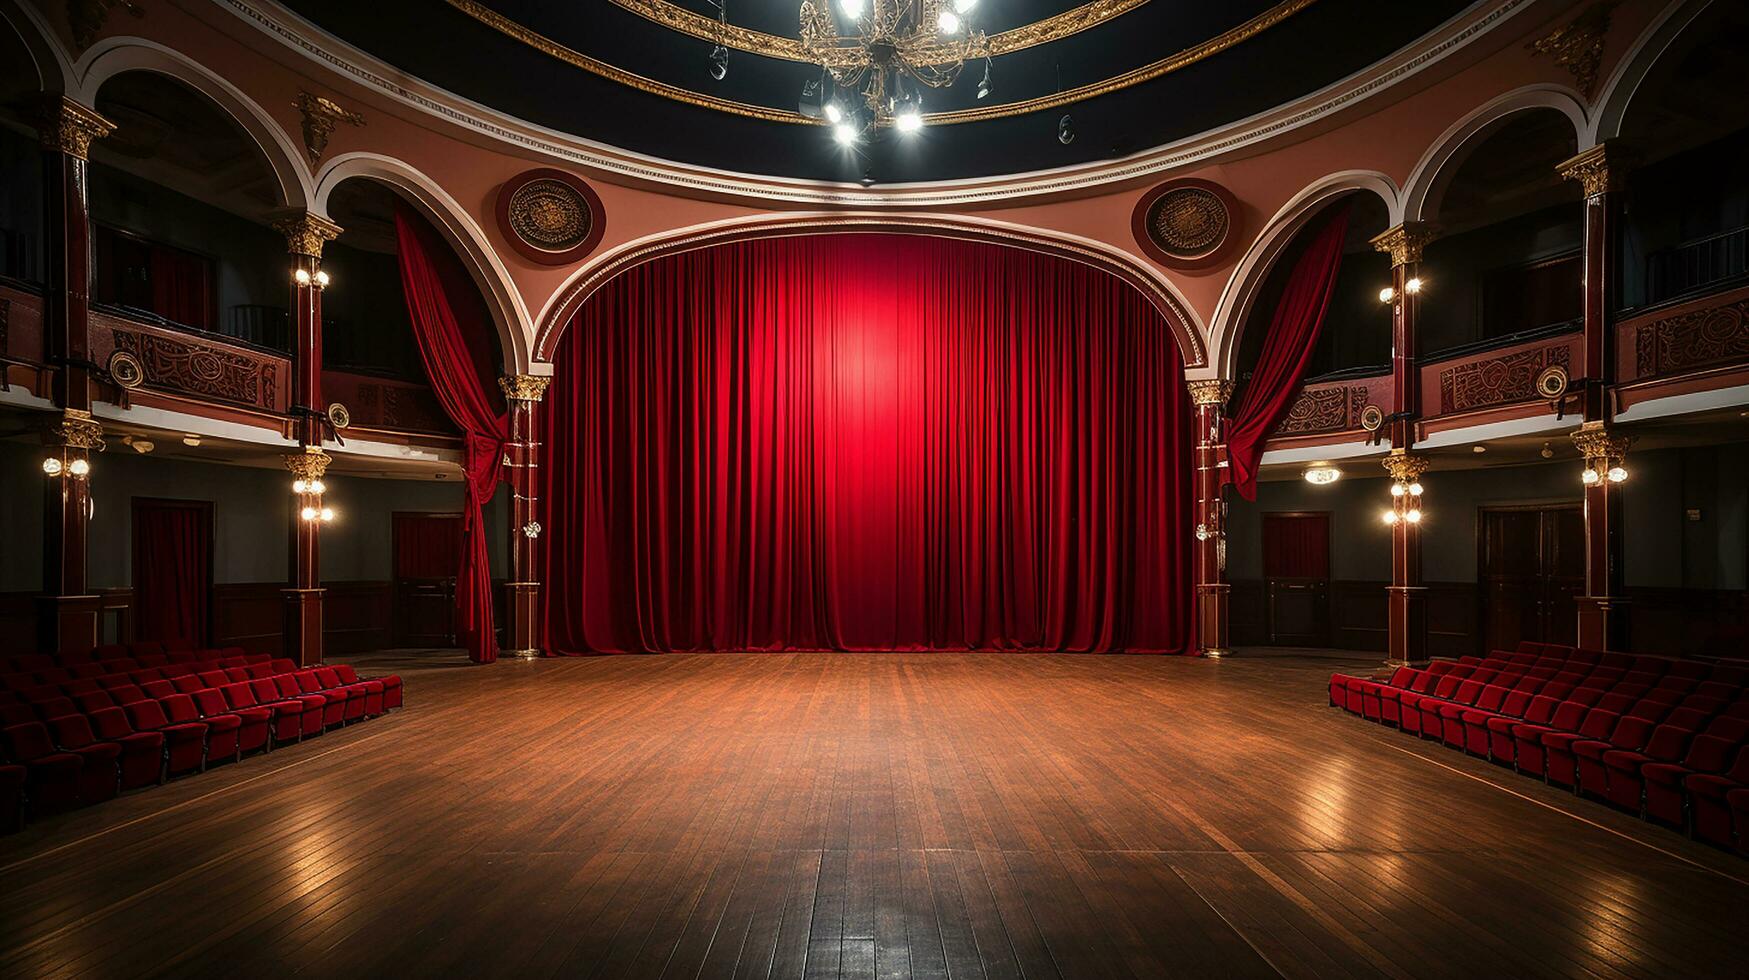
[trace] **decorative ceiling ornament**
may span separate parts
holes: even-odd
[[[319,162],[332,134],[340,122],[355,126],[363,126],[365,121],[362,115],[346,109],[328,98],[314,95],[306,91],[300,91],[294,103],[302,115],[302,135],[310,161],[314,163]]]
[[[811,82],[804,92],[804,107],[810,91],[822,102],[820,111],[840,143],[849,144],[876,128],[890,126],[903,131],[914,131],[923,125],[922,90],[950,88],[958,79],[967,61],[990,57],[987,37],[969,22],[979,0],[837,0],[838,9],[859,33],[853,37],[841,36],[830,0],[802,0],[799,13],[801,46],[832,81],[830,90]],[[867,113],[847,103],[838,90],[849,90],[859,95]]]
[[[1139,200],[1132,214],[1132,230],[1138,242],[1150,256],[1163,265],[1180,269],[1194,269],[1216,264],[1237,238],[1239,207],[1231,194],[1219,185],[1206,180],[1184,178],[1157,185]]]
[[[112,9],[119,7],[135,18],[143,18],[145,9],[131,0],[67,0],[66,9],[69,25],[77,50],[81,52],[90,47],[101,31]]]
[[[1585,9],[1571,21],[1530,42],[1526,47],[1534,54],[1552,54],[1556,64],[1571,74],[1580,93],[1588,100],[1593,95],[1611,22],[1611,13],[1620,0],[1601,0]]]
[[[498,192],[496,210],[501,233],[523,257],[544,265],[561,265],[573,263],[587,254],[598,244],[605,229],[605,215],[599,198],[586,183],[574,175],[553,168],[538,168],[523,172],[505,183]]]
[[[1249,40],[1311,6],[1316,0],[1282,0],[1254,17],[1210,39],[1117,76],[1018,102],[925,114],[922,121],[928,125],[956,124],[1016,116],[1068,105],[1145,83],[1197,64]],[[444,0],[450,7],[481,24],[557,60],[643,92],[686,104],[750,118],[801,125],[818,124],[817,118],[798,111],[745,103],[707,95],[630,72],[578,51],[529,28],[475,0]],[[1032,25],[986,39],[990,57],[1004,52],[994,46],[999,39],[1037,25]],[[720,23],[716,18],[694,15],[715,30]],[[815,62],[814,57],[803,55],[789,60]],[[724,25],[730,36],[742,29]],[[780,43],[789,40],[759,33]],[[702,39],[727,43],[709,34]]]

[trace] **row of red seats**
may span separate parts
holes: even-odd
[[[206,658],[210,652],[192,648],[168,650],[161,643],[150,641],[102,645],[85,651],[73,651],[57,654],[17,653],[0,655],[0,674],[13,672],[74,666],[125,658],[164,658],[164,662],[188,662]]]
[[[149,669],[164,669],[183,670],[217,662],[252,664],[270,662],[273,658],[265,654],[247,654],[240,648],[183,651],[182,658],[171,660],[168,655],[144,655],[73,664],[0,671],[0,692],[111,675],[120,672]]]
[[[1606,653],[1527,643],[1518,652],[1432,663],[1425,668],[1399,668],[1386,680],[1338,674],[1331,677],[1330,702],[1348,711],[1593,796],[1661,822],[1687,827],[1695,836],[1715,844],[1749,846],[1749,666]]]
[[[381,714],[403,703],[399,677],[361,680],[349,665],[337,665],[298,670],[292,661],[235,655],[215,661],[129,669],[0,692],[0,746],[6,755],[0,767],[0,823],[21,824],[24,814],[40,815],[109,799],[119,791],[144,787],[258,750],[316,735],[327,729]]]

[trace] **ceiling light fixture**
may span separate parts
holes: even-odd
[[[1304,471],[1303,476],[1306,481],[1315,485],[1326,485],[1336,482],[1342,476],[1342,471],[1338,467],[1324,465],[1310,467]]]
[[[855,35],[841,35],[829,0],[803,0],[799,13],[801,46],[823,71],[821,82],[830,81],[826,115],[838,143],[849,144],[839,130],[844,125],[854,126],[857,138],[871,130],[890,126],[904,133],[914,133],[924,125],[920,93],[922,88],[943,89],[955,84],[967,60],[985,58],[987,68],[977,96],[982,99],[990,90],[988,39],[970,22],[977,0],[837,0],[838,13],[854,27]],[[856,93],[869,115],[852,114],[840,106],[836,117],[831,108],[841,90]],[[816,84],[811,80],[804,88],[804,99]]]

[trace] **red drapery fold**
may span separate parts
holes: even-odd
[[[1190,651],[1188,409],[1174,336],[1142,294],[1109,274],[1062,259],[1008,248],[921,237],[849,235],[757,240],[661,258],[620,275],[589,300],[560,346],[542,420],[546,647],[560,653],[732,649],[870,650],[911,649]]]
[[[460,515],[397,512],[393,514],[394,575],[398,579],[439,579],[454,576],[457,570],[457,556],[466,553],[462,547],[461,522]]]
[[[1266,513],[1263,517],[1263,565],[1265,578],[1310,578],[1327,579],[1329,575],[1329,516],[1324,514],[1288,514]]]
[[[500,393],[484,381],[492,373],[481,357],[483,340],[492,326],[471,280],[445,244],[419,219],[397,208],[396,223],[401,281],[413,330],[432,390],[450,419],[464,433],[464,498],[457,590],[457,631],[472,660],[485,664],[497,660],[497,649],[493,613],[493,592],[482,507],[490,499],[502,475],[500,462],[508,435],[508,419]]]
[[[1255,370],[1227,427],[1228,478],[1246,500],[1255,500],[1257,468],[1266,442],[1299,393],[1305,369],[1316,348],[1339,269],[1351,205],[1342,202],[1320,228],[1295,265],[1273,315]]]
[[[135,500],[133,511],[133,562],[134,622],[136,639],[162,642],[167,649],[187,649],[207,646],[212,572],[213,530],[211,504],[204,501]]]
[[[164,245],[152,244],[150,251],[150,279],[152,291],[152,308],[155,313],[179,324],[205,330],[216,329],[211,260]]]

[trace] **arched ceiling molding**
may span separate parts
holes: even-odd
[[[776,178],[695,167],[635,153],[534,125],[414,78],[327,33],[281,7],[262,0],[218,0],[222,6],[253,28],[320,68],[340,74],[426,116],[468,129],[523,151],[623,179],[663,186],[672,192],[713,195],[736,200],[870,208],[947,207],[1089,191],[1118,183],[1157,179],[1161,173],[1222,158],[1319,123],[1410,80],[1477,43],[1522,12],[1539,7],[1531,0],[1495,0],[1464,12],[1395,55],[1298,100],[1203,134],[1121,158],[1079,166],[987,179],[922,183],[867,188],[846,184]]]
[[[1403,221],[1401,194],[1387,175],[1374,171],[1348,170],[1327,175],[1304,188],[1277,211],[1235,267],[1219,299],[1212,320],[1208,348],[1214,353],[1204,370],[1190,374],[1190,378],[1233,379],[1240,335],[1277,257],[1286,249],[1300,230],[1337,198],[1358,192],[1374,193],[1385,205],[1390,226]]]
[[[491,312],[508,373],[525,373],[531,370],[532,321],[507,268],[491,246],[483,230],[437,182],[402,161],[379,154],[356,152],[336,156],[320,170],[310,211],[325,217],[332,191],[347,179],[368,178],[388,185],[423,214],[437,228],[468,269]]]
[[[1651,70],[1695,19],[1712,4],[1713,0],[1678,0],[1664,8],[1638,37],[1625,55],[1617,63],[1603,86],[1589,125],[1581,134],[1580,150],[1620,136],[1628,109]]]
[[[1094,240],[1017,225],[952,214],[911,213],[874,216],[836,213],[777,213],[715,222],[649,236],[610,249],[583,265],[551,296],[541,314],[534,352],[539,360],[549,362],[565,330],[591,294],[622,272],[660,257],[740,241],[766,238],[848,233],[920,235],[990,243],[1058,256],[1109,272],[1140,290],[1161,314],[1176,339],[1184,364],[1191,369],[1207,363],[1202,328],[1174,286],[1150,265],[1138,257]]]
[[[151,72],[174,78],[210,99],[235,121],[262,152],[280,187],[279,202],[288,209],[306,209],[311,201],[314,182],[299,150],[282,127],[258,104],[231,83],[173,49],[149,40],[133,37],[111,37],[95,43],[76,64],[78,100],[93,106],[102,86],[116,76],[135,71]]]
[[[1513,116],[1524,111],[1553,110],[1565,115],[1572,124],[1576,140],[1582,140],[1589,124],[1587,109],[1580,95],[1570,87],[1554,84],[1539,84],[1511,90],[1474,109],[1442,134],[1418,162],[1404,185],[1403,202],[1403,221],[1435,221],[1446,187],[1465,159],[1487,136]]]
[[[73,66],[54,34],[52,27],[44,20],[40,11],[31,6],[17,3],[13,0],[0,0],[0,19],[5,20],[18,36],[32,58],[43,91],[56,94],[73,93],[77,88]]]

